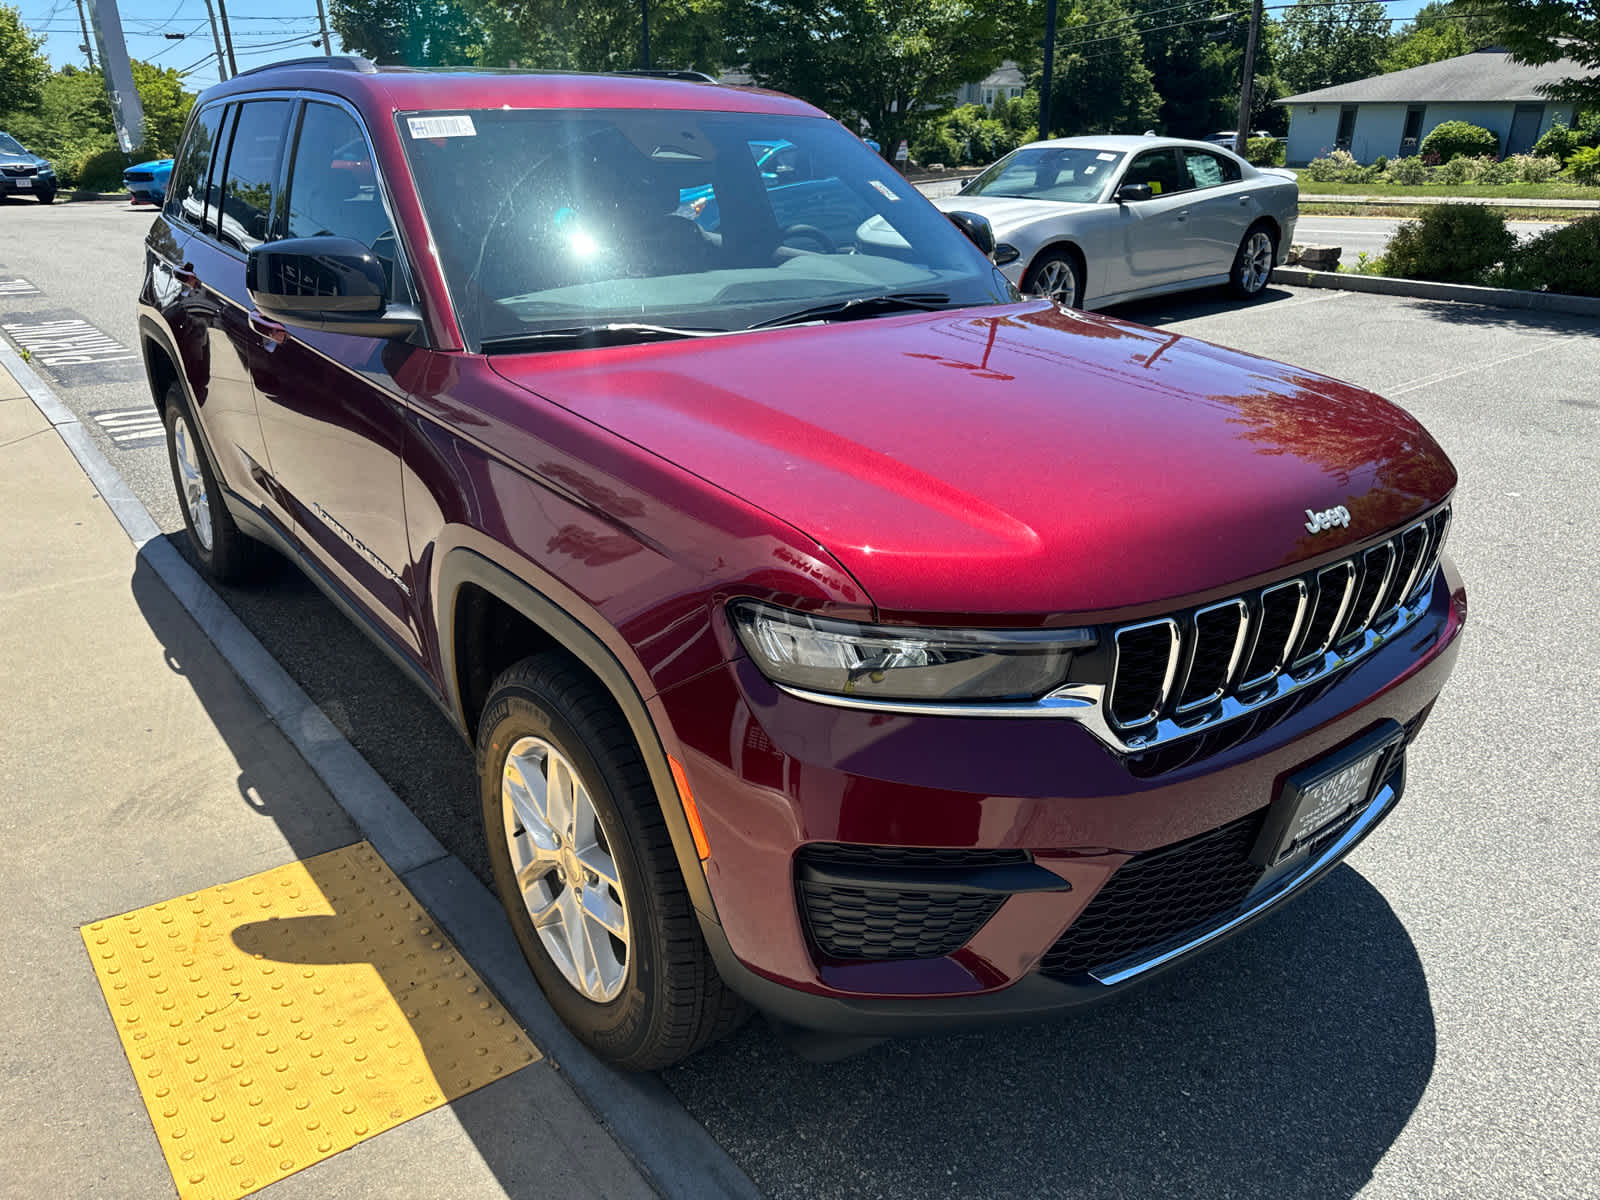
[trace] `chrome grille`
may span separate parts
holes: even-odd
[[[11,177],[27,177],[36,175],[38,170],[37,165],[9,164],[0,168],[0,172]]]
[[[1112,631],[1114,660],[1104,706],[1109,732],[1129,750],[1142,751],[1260,709],[1350,664],[1415,620],[1435,572],[1450,518],[1447,506],[1362,552],[1311,573],[1186,613],[1127,625]]]

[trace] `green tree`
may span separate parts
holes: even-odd
[[[144,141],[139,152],[148,158],[174,155],[185,122],[196,97],[195,93],[185,90],[178,70],[171,68],[162,68],[135,59],[131,65],[134,79],[142,104],[144,116]]]
[[[24,26],[18,9],[0,4],[0,117],[31,110],[39,105],[44,84],[50,73],[47,58],[40,52],[44,42],[43,36],[35,36]]]
[[[1299,0],[1282,14],[1280,73],[1292,95],[1379,75],[1389,39],[1387,19],[1382,5],[1366,0]]]
[[[727,13],[731,61],[742,63],[758,83],[797,95],[850,124],[863,121],[888,155],[902,137],[910,137],[917,124],[942,110],[959,86],[984,78],[1003,59],[1018,39],[1020,4],[978,0],[731,0]]]
[[[69,65],[46,78],[36,110],[10,118],[10,131],[36,153],[54,162],[65,183],[75,183],[74,167],[96,152],[117,147],[103,76],[99,70],[89,71]],[[134,60],[131,65],[145,111],[144,141],[139,153],[144,159],[172,155],[195,95],[185,90],[176,71]]]
[[[1383,70],[1387,72],[1419,66],[1472,52],[1497,43],[1501,34],[1494,21],[1474,12],[1454,0],[1431,0],[1391,40],[1382,64]]]
[[[1162,100],[1154,87],[1152,72],[1145,62],[1143,43],[1128,10],[1121,0],[1075,0],[1059,15],[1051,93],[1049,128],[1054,135],[1116,132],[1136,134],[1156,123]],[[1032,85],[1036,88],[1042,80],[1042,68]]]
[[[483,31],[477,15],[448,0],[329,0],[329,21],[344,48],[382,63],[413,66],[476,65],[480,60]]]
[[[1520,63],[1548,64],[1570,59],[1579,68],[1559,82],[1539,89],[1553,99],[1589,108],[1600,106],[1600,1],[1587,0],[1461,0],[1473,13],[1498,24],[1500,40]]]

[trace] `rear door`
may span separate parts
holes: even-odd
[[[1188,246],[1192,255],[1186,271],[1190,278],[1227,273],[1231,269],[1245,231],[1260,211],[1260,206],[1244,183],[1238,162],[1229,155],[1185,147],[1183,152],[1186,173],[1191,186]]]
[[[284,327],[252,314],[258,329],[257,402],[276,489],[289,507],[313,566],[370,617],[380,634],[415,663],[421,664],[421,642],[414,610],[400,471],[405,390],[395,379],[428,353],[406,342]],[[354,111],[329,98],[305,101],[297,115],[274,237],[341,236],[361,242],[386,263],[393,299],[409,303],[411,295],[368,139]]]

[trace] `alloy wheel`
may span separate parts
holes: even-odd
[[[1063,305],[1071,306],[1077,294],[1077,282],[1073,266],[1067,261],[1057,258],[1045,263],[1039,271],[1034,284],[1034,294]]]
[[[629,915],[619,873],[588,788],[571,762],[549,740],[525,735],[512,746],[502,771],[502,817],[511,863],[525,907],[544,948],[570,985],[586,998],[597,1003],[616,999],[626,981],[630,934]]]
[[[178,415],[174,420],[173,434],[180,477],[180,488],[185,507],[197,540],[204,551],[209,552],[213,547],[213,536],[211,512],[205,477],[199,458],[199,450],[183,415]]]
[[[1240,269],[1240,283],[1245,292],[1253,294],[1265,287],[1273,266],[1274,250],[1272,240],[1268,233],[1258,229],[1247,237],[1241,258]]]

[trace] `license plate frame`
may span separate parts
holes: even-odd
[[[1391,760],[1391,752],[1404,740],[1405,730],[1391,718],[1356,741],[1313,762],[1290,775],[1271,807],[1251,854],[1251,862],[1268,869],[1276,868],[1304,853],[1319,835],[1354,809],[1360,809],[1372,800],[1380,767]]]

